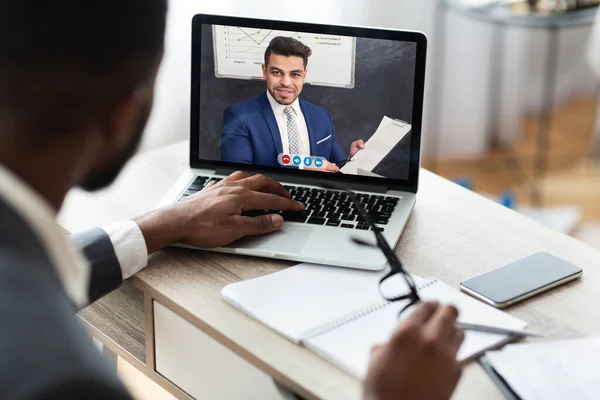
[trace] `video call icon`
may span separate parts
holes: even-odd
[[[309,167],[313,166],[316,168],[324,168],[326,163],[326,159],[322,157],[313,156],[309,156],[280,153],[278,156],[278,161],[281,166],[288,166],[292,165],[298,167],[304,166]]]

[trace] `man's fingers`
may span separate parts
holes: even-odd
[[[404,324],[410,324],[419,326],[425,324],[431,317],[436,311],[439,307],[439,303],[435,302],[428,301],[417,305],[414,311],[404,320]]]
[[[219,181],[213,180],[209,181],[202,190],[208,189],[215,186],[215,185],[224,183],[229,182],[233,182],[241,180],[246,178],[250,176],[248,174],[241,171],[237,171]]]
[[[305,167],[304,170],[314,171],[318,172],[329,173],[338,172],[336,171],[331,170],[326,166],[324,167],[319,168],[311,167]]]
[[[386,349],[386,345],[384,344],[376,344],[371,347],[370,356],[371,360],[373,360],[380,356],[381,354],[385,354]]]
[[[279,183],[273,179],[262,175],[253,175],[255,176],[248,177],[238,182],[240,184],[244,187],[252,191],[275,194],[282,197],[289,198],[290,196],[289,192]]]
[[[371,347],[371,354],[381,351],[385,346],[386,345],[380,344],[376,344]]]
[[[403,320],[395,331],[390,339],[390,342],[400,342],[405,339],[406,332],[411,332],[415,333],[420,332],[421,328],[431,317],[439,307],[439,303],[429,301],[427,302],[419,303],[411,314],[407,318]]]
[[[360,149],[364,149],[365,147],[365,142],[361,139],[357,141],[357,144]]]
[[[302,203],[272,194],[257,192],[249,192],[243,199],[242,210],[274,210],[297,211],[301,211],[305,208]]]
[[[227,177],[222,180],[222,182],[229,182],[238,181],[250,177],[250,175],[244,172],[240,171],[236,171]]]
[[[201,190],[205,190],[210,188],[216,185],[219,182],[212,180],[214,181],[209,181],[209,183],[205,185],[203,189]]]
[[[334,172],[339,172],[339,167],[335,164],[327,161],[326,168],[327,171]]]
[[[281,228],[284,224],[284,220],[282,216],[277,214],[273,214],[269,215],[265,215],[257,217],[242,217],[242,227],[241,232],[243,236],[264,234],[275,231]]]
[[[452,341],[456,329],[455,325],[458,315],[458,310],[453,306],[444,306],[439,308],[436,311],[427,323],[426,329],[430,330],[430,334],[445,341]]]
[[[449,347],[452,352],[455,356],[458,352],[464,340],[464,330],[459,328],[455,327],[451,338]]]

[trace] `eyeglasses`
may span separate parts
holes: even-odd
[[[390,266],[390,271],[380,279],[378,288],[381,295],[386,301],[393,302],[407,300],[409,301],[407,305],[400,310],[399,315],[412,306],[421,300],[417,290],[415,282],[413,278],[406,270],[396,255],[383,236],[380,229],[376,225],[373,218],[365,209],[357,197],[355,193],[336,184],[331,182],[321,184],[321,186],[326,189],[342,191],[347,194],[349,198],[354,204],[360,216],[368,224],[375,235],[377,244],[375,245],[353,236],[352,240],[359,245],[379,248],[383,253]],[[386,283],[390,283],[392,276],[401,275],[408,286],[408,293],[393,295],[389,295],[382,289]]]

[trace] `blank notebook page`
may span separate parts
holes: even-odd
[[[386,342],[398,324],[398,312],[405,306],[406,302],[396,302],[344,324],[340,324],[334,329],[307,339],[303,340],[306,346],[331,362],[339,366],[358,378],[363,378],[367,370],[371,347],[375,344]],[[465,322],[517,329],[525,328],[526,323],[503,312],[480,302],[462,293],[440,281],[433,279],[421,284],[419,292],[423,300],[436,300],[443,304],[451,304],[457,307],[460,313],[459,320]],[[470,359],[491,348],[504,344],[509,340],[508,336],[488,333],[467,331],[457,358],[461,361]],[[401,318],[406,318],[412,309],[409,309]]]
[[[306,333],[372,304],[383,302],[378,290],[378,283],[383,273],[308,264],[301,264],[266,276],[228,285],[222,291],[223,299],[296,343],[300,342]],[[414,277],[420,282],[420,278]]]

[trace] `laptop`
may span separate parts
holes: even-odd
[[[386,266],[385,258],[378,249],[355,245],[352,238],[375,243],[374,234],[360,216],[346,193],[322,188],[329,182],[353,190],[374,219],[392,248],[396,245],[413,209],[418,183],[427,39],[422,33],[361,27],[324,25],[199,14],[192,19],[192,39],[190,168],[176,181],[159,206],[179,201],[201,190],[208,182],[222,179],[236,170],[267,175],[281,182],[290,192],[292,197],[306,205],[305,211],[294,213],[271,210],[282,214],[286,222],[281,230],[271,234],[248,237],[214,251],[379,271]],[[260,215],[268,210],[251,210],[246,215]]]

